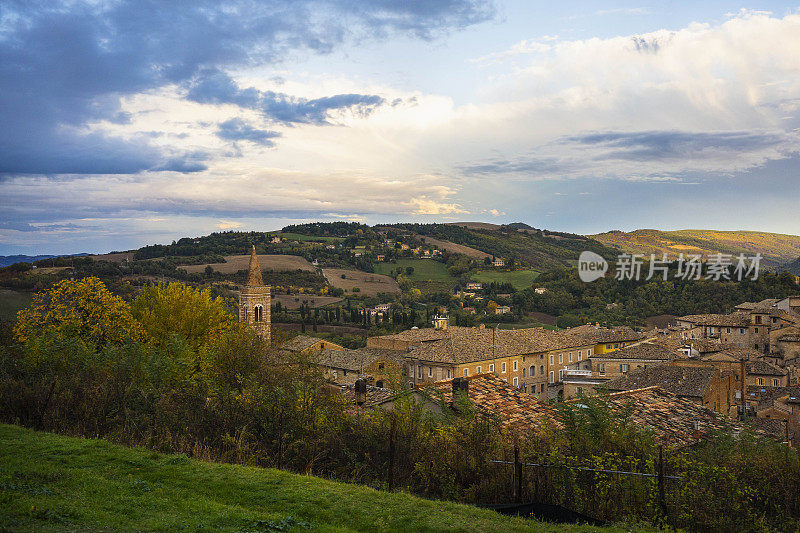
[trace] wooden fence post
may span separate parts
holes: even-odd
[[[664,472],[663,449],[663,445],[659,445],[658,452],[658,460],[657,469],[658,479],[659,505],[665,518],[668,516],[668,509],[666,504],[664,484]]]
[[[518,445],[515,445],[514,450],[514,458],[513,481],[513,498],[516,503],[520,503],[522,500],[522,464],[519,455],[519,449]]]
[[[391,416],[391,424],[389,444],[389,454],[388,477],[388,490],[391,492],[394,488],[394,473],[395,451],[396,425],[396,416]]]

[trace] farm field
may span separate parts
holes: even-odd
[[[428,244],[437,246],[439,249],[462,254],[471,258],[482,260],[487,257],[492,258],[491,254],[489,254],[471,247],[454,243],[453,242],[437,239],[426,235],[418,237],[422,238]]]
[[[626,531],[632,528],[608,529],[582,525],[552,524],[530,519],[503,516],[492,511],[455,503],[422,499],[401,492],[395,493],[272,469],[197,461],[182,455],[163,454],[141,448],[128,448],[100,440],[61,436],[8,425],[0,425],[0,455],[4,458],[0,475],[0,528],[4,531],[218,531],[239,532],[304,531],[342,532],[359,531],[466,531],[503,532],[512,531],[553,532]]]
[[[342,301],[343,298],[328,296],[323,296],[303,294],[280,294],[272,296],[272,303],[280,302],[282,307],[290,309],[298,309],[302,303],[307,302],[311,308],[317,308],[321,307]]]
[[[377,263],[375,266],[376,273],[386,275],[390,275],[391,272],[401,268],[404,270],[404,276],[408,277],[411,281],[449,281],[453,279],[450,275],[445,264],[431,259],[398,259],[396,263],[390,262]],[[405,271],[406,267],[411,267],[415,270],[411,276],[406,276]]]
[[[96,261],[104,261],[116,263],[121,263],[127,261],[134,261],[134,252],[118,252],[114,253],[95,255],[89,255],[90,258]]]
[[[330,285],[352,293],[354,288],[360,289],[360,294],[371,296],[376,295],[381,292],[388,293],[400,293],[400,287],[394,279],[388,276],[377,274],[368,273],[360,271],[332,268],[324,268],[323,274]]]
[[[309,241],[320,242],[325,242],[334,243],[342,241],[343,239],[339,237],[323,236],[317,236],[305,235],[297,233],[286,232],[286,233],[281,232],[273,234],[285,240],[295,240],[303,242]]]
[[[530,287],[538,276],[540,272],[533,270],[522,270],[506,272],[504,271],[492,271],[488,270],[478,272],[472,276],[472,280],[484,283],[498,282],[505,283],[510,283],[518,290],[522,290]]]
[[[302,270],[313,271],[316,269],[307,260],[299,256],[285,255],[259,254],[258,258],[260,266],[263,270],[287,271]],[[225,257],[226,263],[211,263],[210,266],[216,271],[225,274],[230,274],[235,273],[240,270],[247,270],[249,266],[249,255],[230,255]],[[197,272],[203,272],[208,264],[202,264],[200,265],[185,265],[179,267],[190,273]]]

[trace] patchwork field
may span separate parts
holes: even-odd
[[[282,307],[290,309],[298,309],[303,303],[308,302],[309,306],[313,308],[317,308],[321,307],[342,301],[343,298],[327,296],[322,296],[303,294],[292,294],[290,295],[282,294],[272,296],[272,303],[280,302]]]
[[[429,259],[398,259],[396,263],[388,262],[377,263],[375,266],[376,273],[386,275],[400,268],[404,271],[403,275],[407,277],[412,281],[449,281],[453,279],[450,275],[445,264],[440,262]],[[415,269],[410,276],[404,273],[407,266]]]
[[[101,440],[67,437],[0,424],[0,455],[3,459],[0,475],[0,531],[210,531],[248,532],[297,531],[347,532],[352,531],[461,531],[502,531],[573,532],[606,531],[592,526],[547,524],[536,520],[502,516],[492,511],[455,503],[427,500],[402,493],[383,492],[354,484],[343,483],[271,469],[196,461],[181,455],[167,455],[140,448],[126,448]],[[623,531],[631,529],[613,528],[608,531]]]
[[[800,256],[800,236],[794,235],[749,231],[682,230],[676,231],[664,231],[644,229],[630,232],[615,231],[589,236],[624,253],[658,254],[667,253],[674,258],[680,253],[688,253],[706,255],[720,253],[737,255],[743,253],[748,256],[758,253],[762,253],[764,266],[778,266],[793,260]]]
[[[269,269],[277,271],[288,271],[301,270],[314,271],[315,267],[302,257],[290,255],[279,255],[263,254],[258,256],[259,263],[262,269]],[[225,274],[230,274],[235,273],[240,270],[247,270],[249,267],[249,255],[231,255],[225,257],[226,263],[216,263],[196,265],[187,265],[179,267],[190,273],[197,272],[203,272],[207,266],[211,266],[215,271]]]
[[[478,281],[484,283],[498,282],[505,283],[510,283],[518,290],[522,290],[530,287],[538,276],[540,272],[533,270],[527,270],[509,271],[511,272],[486,270],[477,272],[472,278],[474,281]]]
[[[330,285],[352,293],[354,288],[358,288],[360,293],[366,295],[373,296],[381,292],[388,293],[401,293],[400,287],[394,279],[388,276],[363,272],[359,271],[333,268],[324,268],[323,274]]]

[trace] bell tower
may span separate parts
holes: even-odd
[[[248,278],[246,284],[241,288],[239,298],[239,319],[240,323],[246,324],[252,328],[268,343],[270,342],[271,328],[271,304],[270,287],[264,284],[254,244],[250,256]]]

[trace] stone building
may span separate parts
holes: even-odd
[[[252,328],[269,344],[271,336],[271,302],[270,287],[264,284],[255,246],[253,246],[250,257],[248,278],[246,283],[241,289],[239,295],[239,319],[240,323],[246,324]]]

